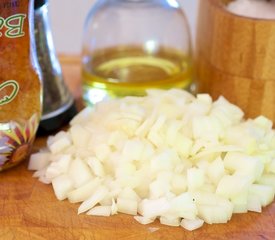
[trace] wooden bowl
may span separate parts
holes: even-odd
[[[195,65],[199,92],[208,92],[215,98],[221,95],[225,96],[228,100],[242,108],[248,117],[252,118],[260,115],[264,115],[275,122],[275,20],[267,20],[244,17],[235,15],[229,12],[225,8],[225,4],[231,1],[213,0],[201,0],[199,9],[197,35],[195,58]]]

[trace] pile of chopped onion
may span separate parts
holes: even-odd
[[[77,213],[100,216],[108,216],[119,213],[131,214],[140,224],[148,224],[157,219],[163,224],[174,226],[181,226],[191,231],[202,226],[204,222],[209,224],[218,223],[225,223],[230,220],[233,213],[259,212],[273,201],[275,189],[275,132],[272,128],[272,122],[262,116],[255,119],[243,120],[243,111],[222,97],[213,102],[208,94],[200,94],[195,97],[187,92],[180,90],[151,90],[146,97],[128,97],[99,103],[93,108],[86,108],[73,119],[67,132],[63,131],[48,138],[47,147],[30,157],[29,170],[37,170],[33,175],[45,184],[51,183],[56,197],[60,200],[68,199],[72,203],[81,203]]]

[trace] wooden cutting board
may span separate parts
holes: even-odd
[[[180,227],[171,227],[160,225],[158,221],[145,226],[138,223],[131,216],[120,214],[110,217],[96,217],[83,215],[77,215],[77,209],[80,204],[71,204],[67,201],[58,201],[55,197],[51,185],[45,185],[41,183],[36,179],[32,177],[32,172],[27,170],[27,164],[27,159],[24,163],[10,170],[0,173],[0,240],[44,240],[48,239],[55,240],[116,240],[120,239],[131,240],[225,240],[233,239],[236,240],[275,240],[275,203],[265,208],[262,214],[252,213],[234,215],[228,224],[205,225],[201,228],[192,232],[187,231]],[[75,97],[79,97],[81,93],[79,89],[79,63],[65,59],[65,64],[62,60],[64,73],[70,89],[73,91]],[[46,137],[38,137],[35,142],[33,151],[38,151],[40,147],[45,146]]]

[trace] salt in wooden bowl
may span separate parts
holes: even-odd
[[[231,1],[213,0],[201,0],[200,5],[198,19],[197,37],[195,51],[195,63],[197,83],[199,92],[206,92],[211,94],[215,98],[221,95],[225,96],[228,100],[242,108],[246,112],[246,117],[253,118],[259,115],[264,115],[275,122],[275,20],[269,20],[252,18],[239,16],[229,12],[224,5]]]

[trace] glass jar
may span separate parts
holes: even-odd
[[[146,89],[157,88],[165,89],[174,88],[190,89],[192,81],[192,67],[190,33],[188,24],[183,10],[176,0],[98,0],[89,13],[84,27],[82,61],[83,97],[85,102],[91,105],[108,98],[113,98],[131,95],[139,96],[145,94]]]
[[[0,63],[0,171],[16,165],[27,157],[30,153],[37,129],[41,114],[42,89],[41,86],[41,73],[37,61],[35,50],[35,46],[33,26],[33,0],[28,0],[22,1],[7,0],[0,2],[0,54],[1,58]]]

